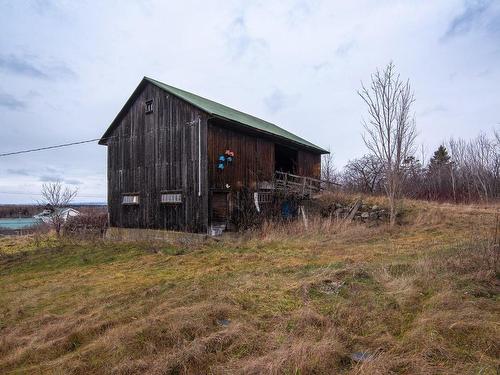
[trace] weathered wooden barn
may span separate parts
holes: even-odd
[[[242,194],[254,196],[257,209],[260,204],[265,204],[265,194],[279,187],[291,186],[305,194],[318,186],[321,166],[321,155],[327,151],[273,124],[199,96],[170,86],[145,76],[102,137],[99,143],[108,147],[108,200],[110,227],[167,229],[206,233],[215,228],[224,228],[230,225]]]

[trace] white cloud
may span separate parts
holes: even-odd
[[[431,149],[449,135],[470,137],[482,130],[489,131],[499,120],[498,84],[500,76],[500,51],[498,45],[498,2],[484,2],[487,6],[469,21],[463,21],[471,3],[459,0],[432,2],[398,1],[349,1],[305,0],[246,2],[233,0],[169,2],[154,0],[138,2],[56,2],[41,0],[34,2],[13,2],[0,4],[0,69],[0,122],[2,129],[0,152],[10,151],[97,137],[102,134],[143,76],[147,75],[272,121],[323,147],[331,146],[339,165],[366,152],[360,136],[362,129],[360,121],[366,110],[356,93],[361,81],[367,82],[375,69],[393,60],[403,77],[410,77],[416,96],[415,110],[421,139]],[[0,188],[39,190],[40,176],[62,175],[66,180],[84,182],[78,187],[82,195],[106,195],[106,148],[92,144],[48,152],[0,159],[0,170],[30,170],[31,176],[1,174]],[[0,193],[0,202],[16,200]],[[46,164],[52,166],[57,173],[45,171]],[[452,29],[453,37],[443,38]]]

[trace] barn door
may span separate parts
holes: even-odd
[[[212,231],[221,232],[226,229],[229,217],[229,196],[228,192],[219,192],[213,191],[211,197],[211,207],[210,212]]]

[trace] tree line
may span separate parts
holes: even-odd
[[[411,198],[461,203],[486,202],[500,198],[500,133],[494,131],[491,136],[483,133],[471,140],[453,139],[440,145],[427,162],[423,162],[415,156],[410,156],[402,162],[403,178],[401,189],[402,196]],[[342,170],[330,174],[346,191],[374,194],[384,194],[386,182],[383,163],[373,155],[367,154],[361,157],[350,160]]]
[[[345,191],[387,195],[391,211],[391,225],[396,217],[396,201],[404,197],[461,203],[488,202],[500,198],[500,131],[494,131],[490,134],[482,133],[470,140],[453,138],[439,146],[427,162],[424,155],[417,157],[416,138],[416,122],[411,110],[415,98],[408,79],[404,82],[396,72],[394,64],[390,62],[383,71],[378,71],[371,76],[371,82],[368,87],[362,86],[358,93],[367,106],[367,116],[362,121],[364,128],[363,139],[368,151],[364,156],[350,160],[345,167],[340,170],[335,169],[332,155],[325,155],[322,162],[322,179],[340,183]]]

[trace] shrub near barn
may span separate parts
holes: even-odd
[[[93,237],[103,237],[107,228],[108,218],[107,213],[103,213],[95,210],[88,210],[77,216],[72,217],[68,219],[64,226],[64,234],[72,236]]]

